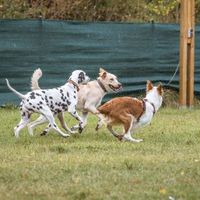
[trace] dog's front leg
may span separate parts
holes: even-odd
[[[50,124],[48,124],[48,125],[45,129],[40,135],[43,136],[47,135],[51,129],[52,129]]]
[[[93,105],[87,105],[89,106],[85,105],[84,109],[94,114],[95,115],[99,114],[99,112],[95,106]]]
[[[97,131],[103,126],[104,122],[104,118],[102,114],[97,114],[98,118],[98,122],[95,129]],[[105,122],[105,124],[106,124],[106,123]]]
[[[83,123],[83,128],[86,126],[87,122],[88,112],[82,112],[82,116],[81,116]],[[77,130],[78,128],[79,130],[79,125],[75,125],[70,129],[73,131]]]
[[[78,114],[74,106],[74,108],[70,107],[72,108],[69,107],[68,111],[75,119],[79,121],[79,132],[80,134],[83,130],[83,121],[79,115]]]

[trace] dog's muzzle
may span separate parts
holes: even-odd
[[[84,82],[84,83],[88,83],[90,80],[91,79],[87,76],[86,75]]]
[[[109,87],[114,91],[117,92],[121,90],[122,90],[122,84],[118,84],[118,86],[114,86],[110,84],[109,83]]]

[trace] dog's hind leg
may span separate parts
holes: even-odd
[[[23,113],[22,116],[21,120],[18,125],[14,128],[15,137],[19,137],[19,134],[20,130],[24,128],[28,123],[30,119],[30,114],[28,113]]]
[[[36,126],[44,123],[48,121],[47,120],[43,115],[40,115],[36,120],[32,122],[27,125],[28,126],[28,130],[30,135],[33,135],[33,130],[35,127]]]
[[[113,130],[111,125],[107,125],[107,129],[109,130],[111,134],[119,139],[120,135]]]
[[[136,139],[132,138],[131,133],[132,128],[133,126],[134,118],[130,115],[131,116],[126,116],[128,117],[124,118],[124,126],[125,134],[120,138],[118,139],[123,140],[127,141],[125,140],[132,142],[136,142],[138,143],[144,140],[140,139]]]
[[[66,130],[66,131],[71,133],[72,134],[77,133],[75,132],[70,130],[66,124],[64,120],[64,116],[63,112],[61,112],[58,114],[58,118],[61,124],[62,128]],[[41,134],[41,136],[47,135],[49,133],[50,129],[52,129],[51,125],[50,123]]]
[[[41,112],[46,118],[49,122],[51,127],[52,128],[58,133],[62,136],[65,137],[69,137],[70,135],[63,132],[59,129],[56,123],[53,115],[50,109],[48,108],[50,107],[43,107],[43,110],[42,108]]]
[[[58,113],[58,118],[60,122],[63,129],[71,133],[72,134],[77,133],[74,131],[70,130],[70,128],[68,128],[68,127],[64,120],[64,114],[65,113],[62,112]]]
[[[77,133],[74,131],[70,130],[64,120],[64,114],[65,113],[61,112],[57,114],[59,115],[57,116],[63,129],[72,134]],[[47,135],[52,128],[50,123],[40,135],[43,136]]]

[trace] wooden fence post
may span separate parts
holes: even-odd
[[[193,105],[194,91],[194,48],[195,40],[194,42],[195,34],[195,0],[181,0],[180,21],[180,44],[179,67],[180,65],[179,72],[179,102],[180,106],[185,107],[190,107]]]

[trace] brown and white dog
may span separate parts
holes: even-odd
[[[95,114],[99,113],[97,109],[97,108],[101,103],[102,99],[107,93],[116,92],[117,92],[122,89],[122,86],[115,75],[110,73],[105,70],[101,68],[99,70],[99,76],[96,80],[90,81],[86,84],[79,85],[78,98],[78,102],[76,106],[77,110],[81,111],[82,113],[82,117],[83,125],[81,126],[85,127],[87,123],[87,119],[89,111],[90,112],[94,114]],[[31,89],[34,90],[40,90],[40,88],[38,82],[42,75],[42,71],[38,68],[33,74],[31,84]],[[67,132],[68,130],[65,124],[62,112],[58,114],[58,117],[61,123],[61,125]],[[74,125],[76,126],[72,127],[72,131],[78,130],[79,126],[80,125]],[[47,129],[44,133],[45,134],[47,133]],[[33,128],[34,126],[30,127]]]
[[[97,130],[104,124],[106,124],[109,131],[116,137],[120,140],[126,140],[132,142],[140,142],[144,140],[140,139],[134,139],[131,135],[137,128],[150,123],[154,115],[160,107],[162,103],[163,90],[160,84],[156,87],[149,81],[147,81],[146,90],[146,96],[142,101],[136,98],[128,97],[118,97],[111,100],[107,102],[98,108],[99,113],[98,115],[101,119],[98,123],[96,129]],[[124,132],[121,136],[113,130],[112,126],[117,124],[123,125]]]

